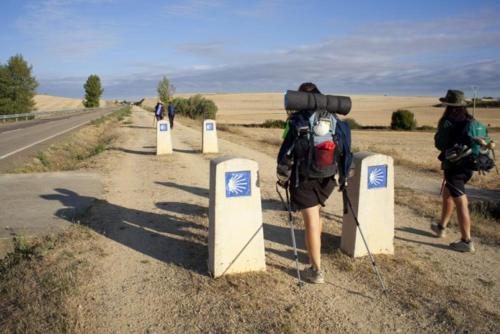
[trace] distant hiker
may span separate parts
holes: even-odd
[[[174,125],[175,111],[175,106],[171,100],[168,105],[168,115],[170,124],[170,128],[173,129]]]
[[[293,210],[300,210],[305,223],[305,241],[311,267],[304,273],[307,280],[313,283],[324,283],[324,274],[321,268],[321,244],[322,222],[320,218],[320,206],[324,206],[326,201],[331,194],[336,184],[334,177],[337,171],[341,171],[339,178],[342,190],[345,186],[346,177],[341,166],[343,157],[344,147],[347,142],[342,143],[344,136],[337,135],[339,131],[347,131],[349,134],[347,154],[351,154],[350,149],[350,131],[347,125],[339,120],[334,114],[323,110],[299,110],[290,115],[283,136],[284,140],[280,149],[277,160],[277,170],[278,184],[290,191],[291,203]],[[304,92],[321,94],[314,83],[304,83],[299,86],[299,91]]]
[[[163,119],[164,115],[164,108],[163,104],[161,100],[159,100],[156,105],[155,108],[155,116],[157,121],[159,121]]]
[[[446,228],[451,218],[455,206],[460,227],[461,239],[450,244],[451,249],[462,252],[474,252],[475,248],[471,238],[471,220],[468,205],[468,200],[465,190],[465,184],[471,179],[474,170],[481,172],[488,171],[494,167],[494,161],[488,157],[488,150],[492,149],[494,144],[488,136],[485,126],[474,119],[468,112],[463,91],[449,89],[445,97],[439,99],[446,107],[445,111],[438,124],[438,128],[434,138],[436,148],[441,151],[438,158],[441,162],[441,167],[444,172],[442,195],[442,211],[440,223],[431,223],[431,228],[438,237],[444,237],[446,233]]]

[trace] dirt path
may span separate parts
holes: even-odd
[[[480,245],[476,256],[453,253],[445,246],[456,234],[445,240],[436,240],[428,231],[429,220],[414,215],[408,208],[396,206],[396,257],[378,257],[380,267],[391,289],[390,298],[382,297],[376,280],[366,259],[351,260],[340,252],[341,199],[338,193],[331,197],[324,212],[326,223],[322,250],[327,283],[321,286],[307,285],[300,290],[296,287],[286,218],[274,190],[275,164],[271,157],[241,145],[222,140],[218,143],[222,153],[258,160],[261,177],[267,269],[266,273],[231,276],[215,280],[207,276],[208,180],[210,157],[199,153],[201,133],[177,123],[173,129],[174,155],[159,157],[155,155],[155,133],[151,126],[151,114],[136,108],[132,117],[133,124],[121,129],[123,136],[105,162],[105,197],[92,210],[89,220],[90,227],[100,234],[98,241],[105,255],[94,260],[99,269],[87,284],[84,300],[80,300],[79,331],[96,333],[217,332],[412,332],[428,332],[461,328],[467,329],[468,314],[462,303],[462,296],[473,298],[464,302],[473,306],[485,328],[491,328],[498,318],[499,292],[494,288],[499,279],[500,255],[497,248]],[[441,292],[450,290],[463,292],[453,297],[451,306]],[[298,242],[300,249],[305,249],[299,220]],[[459,303],[458,312],[453,313],[453,302]],[[306,264],[305,254],[301,251],[301,262]]]
[[[412,189],[421,192],[436,196],[441,196],[441,192],[442,180],[437,177],[429,177],[429,175],[423,172],[415,172],[415,170],[402,166],[395,166],[396,187],[403,187]],[[467,190],[467,195],[470,201],[500,201],[500,191],[498,190],[483,189],[473,186],[467,185],[466,192]]]

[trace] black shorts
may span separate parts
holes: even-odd
[[[444,175],[446,182],[446,186],[450,193],[452,197],[459,197],[466,194],[465,189],[465,185],[471,178],[473,174],[472,170],[465,168],[461,166],[457,166],[444,170]]]
[[[322,179],[312,179],[305,181],[300,181],[297,188],[293,183],[290,189],[291,201],[293,210],[301,210],[318,205],[325,206],[325,202],[331,194],[336,184],[336,180],[332,177]]]

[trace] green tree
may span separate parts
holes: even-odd
[[[19,53],[18,55],[12,56],[5,65],[0,64],[0,114],[13,114],[30,112],[35,109],[35,103],[33,98],[36,92],[38,84],[35,78],[32,74],[32,68]]]
[[[165,76],[163,76],[162,80],[158,83],[157,90],[159,98],[164,104],[167,104],[169,100],[173,95],[175,92],[175,87],[170,83],[169,79]]]
[[[102,89],[101,82],[99,76],[95,75],[90,75],[84,85],[85,93],[85,98],[83,103],[86,108],[90,108],[99,107],[99,101],[102,94],[104,90]]]
[[[407,130],[407,131],[416,129],[417,123],[417,122],[413,113],[407,110],[400,109],[392,113],[391,120],[391,129],[396,130]]]
[[[218,109],[215,103],[211,100],[205,98],[198,94],[187,99],[180,97],[174,98],[172,101],[176,109],[176,113],[193,119],[216,119],[216,114]]]

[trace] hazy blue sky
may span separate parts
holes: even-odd
[[[36,1],[0,0],[0,62],[4,63],[11,56],[20,52],[31,65],[40,84],[39,92],[64,96],[81,97],[83,84],[89,74],[96,73],[102,78],[106,98],[131,98],[156,95],[156,86],[162,75],[167,75],[180,92],[282,91],[296,88],[302,81],[314,81],[324,92],[339,93],[403,94],[416,95],[443,95],[448,88],[460,88],[470,94],[470,85],[479,85],[481,95],[500,95],[500,2],[483,0],[431,1],[292,1],[279,0],[257,1],[197,0],[178,1],[88,0],[42,0]]]

